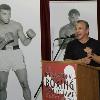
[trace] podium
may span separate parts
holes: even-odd
[[[43,83],[42,90],[42,100],[99,100],[99,72],[100,68],[98,66],[97,68],[92,66],[81,64],[75,64],[74,62],[52,61],[43,61],[42,64],[42,79]]]

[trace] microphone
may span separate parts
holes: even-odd
[[[57,38],[53,41],[57,40],[70,38],[75,38],[75,34],[72,34],[72,35],[64,37]]]
[[[61,38],[56,38],[55,40],[63,39],[67,39],[64,37],[59,37]]]
[[[72,36],[71,34],[69,38],[75,38],[76,37],[75,34],[72,34]]]

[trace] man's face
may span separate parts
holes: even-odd
[[[0,19],[4,24],[8,24],[10,20],[11,16],[11,12],[12,11],[8,10],[1,9],[0,12]]]
[[[75,35],[78,40],[81,40],[88,37],[89,31],[88,27],[87,29],[85,23],[83,22],[79,22],[81,23],[76,23],[75,28]]]
[[[69,15],[69,19],[70,23],[74,23],[72,24],[77,23],[75,22],[79,19],[79,15],[75,14],[74,12],[70,17]]]

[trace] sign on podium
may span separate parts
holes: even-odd
[[[43,80],[42,94],[43,100],[99,100],[99,78],[98,73],[99,69],[97,69],[91,66],[77,64],[73,63],[58,61],[43,61],[42,64],[42,82]]]

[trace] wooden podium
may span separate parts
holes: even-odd
[[[70,63],[72,62],[53,61],[43,61],[42,64],[42,77],[43,81],[42,94],[43,100],[99,100],[99,74],[98,74],[100,69],[98,66],[98,68],[91,66],[80,64],[75,64],[74,62]],[[74,68],[74,72],[73,70]],[[69,74],[66,74],[67,73]]]

